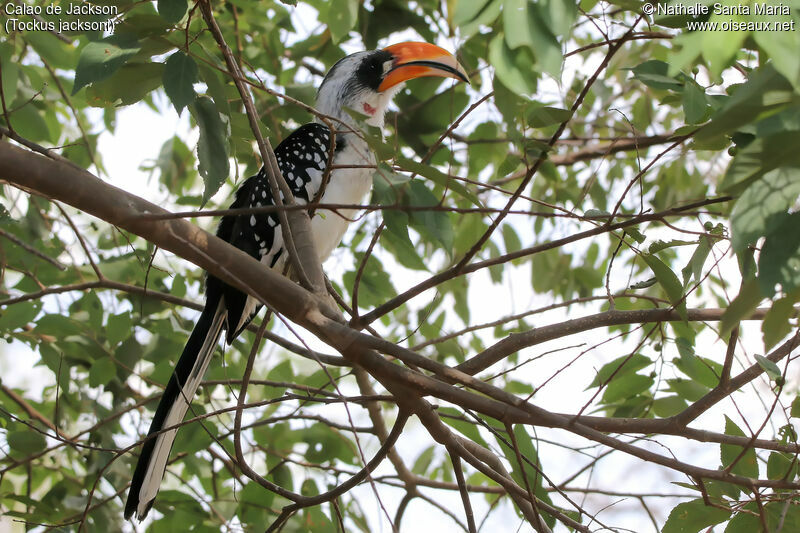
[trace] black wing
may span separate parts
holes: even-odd
[[[296,199],[308,202],[312,200],[320,189],[323,173],[327,166],[330,141],[330,129],[323,124],[310,123],[299,128],[281,142],[275,150],[278,165],[289,187]],[[218,228],[217,235],[272,268],[276,265],[284,252],[282,233],[277,212],[247,215],[231,215],[223,217]],[[260,304],[253,309],[239,327],[247,302],[247,295],[209,275],[207,286],[207,297],[211,298],[215,293],[224,296],[227,311],[226,328],[226,339],[229,345],[260,309]],[[247,179],[237,191],[230,209],[269,206],[275,205],[263,166],[258,174]]]

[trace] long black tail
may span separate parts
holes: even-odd
[[[150,437],[165,428],[173,426],[182,422],[191,401],[205,373],[220,335],[225,316],[225,307],[219,302],[216,306],[207,303],[190,336],[174,371],[162,396],[149,430],[148,437],[144,444],[134,473],[125,508],[125,519],[129,518],[135,513],[139,520],[143,520],[152,506],[159,489],[165,470],[168,458],[177,432],[177,428],[159,434],[155,437]]]

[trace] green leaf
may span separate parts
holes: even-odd
[[[512,467],[512,477],[521,486],[529,485],[536,496],[547,503],[551,502],[549,495],[544,489],[541,468],[534,442],[523,425],[519,424],[513,427],[513,432],[519,454],[522,460],[518,459],[516,451],[510,445],[513,441],[507,436],[504,441],[497,437],[497,441],[501,448],[506,459]],[[554,516],[543,515],[549,526],[553,527],[555,522]]]
[[[483,207],[483,205],[476,195],[456,180],[452,179],[446,174],[434,167],[407,158],[399,157],[396,162],[402,167],[410,171],[418,174],[430,180],[438,185],[453,191],[469,201],[478,207]]]
[[[741,275],[744,280],[750,280],[754,279],[757,273],[757,266],[755,260],[755,249],[746,248],[737,254],[737,265]]]
[[[642,254],[641,256],[653,272],[659,283],[665,291],[670,301],[684,321],[688,319],[685,300],[683,298],[683,287],[678,278],[672,270],[656,256],[649,254]]]
[[[41,58],[48,62],[51,67],[62,69],[73,69],[76,64],[76,58],[79,57],[79,52],[72,43],[66,43],[62,41],[52,33],[43,31],[35,31],[31,32],[26,32],[24,40],[34,48]],[[4,79],[6,74],[4,69],[3,75]]]
[[[512,253],[518,251],[522,248],[522,245],[518,235],[511,224],[504,224],[502,227],[502,234],[506,253]]]
[[[696,83],[692,82],[686,84],[682,93],[682,103],[685,117],[688,124],[696,124],[702,122],[706,114],[708,106],[705,93],[701,87]]]
[[[388,143],[386,143],[380,129],[368,125],[363,123],[362,119],[357,116],[360,115],[351,109],[345,108],[345,110],[359,125],[366,141],[371,149],[377,157],[378,161],[386,161],[394,158],[396,154],[394,148]]]
[[[72,317],[66,316],[59,314],[46,314],[39,318],[36,324],[35,331],[40,334],[51,335],[62,340],[72,336],[80,336],[85,333],[85,325]]]
[[[702,272],[703,267],[712,247],[712,239],[706,236],[702,236],[692,256],[687,264],[681,271],[685,286],[693,277],[698,284],[701,280]]]
[[[687,241],[683,240],[674,239],[669,241],[657,240],[650,244],[647,251],[651,254],[654,254],[669,248],[681,246],[691,245],[696,243],[691,241]]]
[[[116,365],[109,356],[95,360],[92,364],[89,371],[89,385],[92,387],[96,387],[107,384],[116,377]]]
[[[731,473],[755,479],[759,476],[758,465],[755,450],[751,447],[746,450],[742,456],[731,469]],[[724,469],[733,463],[742,453],[744,447],[728,444],[721,444],[721,462]],[[741,429],[726,415],[725,435],[745,436]]]
[[[510,49],[513,50],[522,46],[529,46],[533,52],[532,34],[534,33],[534,25],[532,13],[532,9],[529,8],[532,4],[526,0],[504,0],[503,5],[503,23],[505,39]]]
[[[123,340],[129,337],[133,334],[133,322],[129,312],[124,312],[122,313],[108,316],[107,322],[105,330],[106,336],[110,346],[114,347]]]
[[[788,423],[778,428],[778,434],[780,437],[779,442],[782,444],[790,443],[788,442],[797,443],[798,435],[791,423]]]
[[[378,170],[373,174],[373,202],[391,207],[382,212],[387,230],[381,235],[381,242],[398,260],[405,267],[414,269],[425,270],[426,266],[422,260],[410,239],[408,231],[409,221],[409,214],[403,210],[399,197],[405,197],[409,182],[409,178],[394,173],[385,164],[381,163]]]
[[[531,111],[527,116],[528,124],[533,127],[543,127],[556,124],[560,124],[568,120],[572,117],[572,113],[570,110],[547,106],[533,106]]]
[[[796,418],[800,418],[800,395],[799,395],[795,397],[795,398],[792,402],[790,410],[790,416]]]
[[[782,373],[780,369],[776,363],[765,357],[757,354],[754,356],[758,364],[773,381],[782,377]]]
[[[696,533],[704,529],[730,519],[731,511],[705,505],[702,499],[696,499],[691,501],[682,503],[673,508],[660,533]]]
[[[175,454],[184,453],[193,454],[208,449],[214,442],[212,435],[216,435],[217,431],[215,426],[211,420],[203,420],[184,425],[178,433],[174,445],[173,450]],[[202,410],[195,406],[189,413],[188,417],[190,418],[203,412]]]
[[[463,413],[459,410],[448,407],[439,407],[438,412],[441,416],[441,420],[474,442],[488,448],[488,445],[481,435],[476,424],[470,421],[465,420]]]
[[[19,80],[20,68],[12,61],[11,56],[13,51],[13,47],[9,46],[0,48],[0,67],[3,75],[0,81],[5,98],[11,99],[16,93]]]
[[[729,483],[705,479],[704,484],[707,493],[712,500],[725,503],[726,497],[737,499],[741,496],[743,490],[739,486]],[[694,490],[700,490],[696,486],[689,484],[685,485],[676,481],[676,485],[685,486]]]
[[[791,131],[800,131],[800,102],[795,102],[764,114],[764,118],[759,119],[754,125],[748,125],[742,128],[741,135],[737,134],[732,135],[732,138],[738,140],[737,144],[746,144],[748,140],[752,140],[752,136],[759,137],[766,137],[777,133]]]
[[[762,294],[771,297],[775,292],[776,285],[780,285],[784,291],[788,292],[800,286],[800,230],[800,211],[789,215],[785,214],[781,215],[774,230],[767,236],[761,251],[758,262],[759,271],[758,282]]]
[[[70,315],[74,318],[78,318],[80,312],[88,314],[88,319],[81,316],[80,320],[93,331],[101,331],[104,312],[104,307],[98,296],[96,291],[87,291],[79,300],[71,304],[69,308]]]
[[[640,244],[644,243],[647,237],[636,228],[634,227],[626,228],[625,233],[635,240],[636,242]]]
[[[6,437],[9,447],[13,450],[27,454],[31,454],[36,453],[45,449],[47,444],[44,436],[38,432],[32,429],[10,432]]]
[[[651,365],[653,360],[639,353],[634,354],[621,356],[602,366],[588,388],[598,387],[606,383],[611,379],[616,379],[626,375],[632,374],[639,370]]]
[[[469,37],[478,32],[485,26],[491,26],[498,18],[501,14],[503,0],[490,0],[479,13],[467,21],[460,24],[453,23],[459,25],[460,34],[465,38]],[[465,4],[473,4],[478,6],[482,0],[476,2],[472,0],[456,0],[458,6]]]
[[[692,380],[680,379],[667,379],[668,389],[675,393],[679,396],[691,402],[697,401],[705,395],[710,389],[703,385]]]
[[[503,0],[503,24],[505,41],[509,49],[516,53],[520,52],[519,48],[525,47],[534,55],[536,64],[543,70],[555,78],[559,75],[563,57],[561,47],[545,19],[545,14],[541,6],[528,0]]]
[[[107,78],[124,64],[139,51],[141,47],[138,42],[128,36],[120,35],[113,35],[99,41],[88,43],[82,50],[75,71],[75,80],[72,92],[73,96],[82,88],[87,85]]]
[[[777,133],[763,138],[758,138],[737,152],[727,171],[719,187],[720,192],[731,194],[738,194],[757,180],[771,171],[783,167],[800,167],[800,152],[796,149],[800,141],[800,131],[789,131]],[[770,179],[772,183],[779,182],[789,182],[794,183],[796,170],[792,169],[773,175]],[[753,196],[763,196],[769,194],[762,187],[753,192]],[[770,195],[770,202],[779,202],[781,194],[774,198]]]
[[[676,395],[671,395],[656,399],[653,402],[653,411],[658,417],[667,418],[678,414],[685,410],[688,405],[684,399]]]
[[[167,22],[174,24],[180,21],[183,17],[187,10],[188,4],[188,0],[158,0],[157,5],[158,12]]]
[[[731,65],[737,53],[741,50],[744,39],[748,36],[748,32],[740,31],[731,32],[711,31],[699,32],[702,36],[702,52],[711,73],[711,76],[716,77],[720,75],[724,69]],[[715,21],[719,23],[735,20],[739,22],[744,22],[743,17],[735,15],[716,15],[712,13],[710,21]],[[721,4],[730,6],[734,3]]]
[[[164,142],[155,163],[155,167],[159,172],[159,180],[167,189],[175,194],[185,191],[193,182],[196,175],[194,171],[195,158],[192,152],[178,136],[173,136]],[[186,293],[178,294],[173,288],[173,293],[181,297]]]
[[[509,155],[507,148],[503,143],[491,142],[485,142],[488,140],[497,139],[500,135],[500,131],[497,124],[493,122],[482,122],[469,134],[468,138],[471,143],[469,154],[469,175],[476,175],[490,165],[496,168],[502,165],[504,161]]]
[[[198,69],[194,60],[179,50],[170,56],[166,63],[163,75],[163,82],[165,91],[172,102],[179,115],[181,114],[183,108],[190,104],[197,96],[192,85],[198,81]]]
[[[128,105],[138,102],[143,99],[152,91],[161,86],[164,67],[162,63],[130,63],[125,65],[107,79],[94,83],[85,91],[88,104],[98,107]]]
[[[409,219],[407,213],[394,209],[388,209],[383,212],[387,230],[381,236],[381,242],[396,258],[401,264],[407,268],[419,270],[426,270],[427,268],[410,239],[408,231]]]
[[[687,353],[673,360],[673,364],[682,372],[694,381],[712,389],[718,384],[722,371],[722,365],[712,360]]]
[[[800,531],[800,516],[796,505],[786,505],[786,500],[780,499],[761,507],[754,502],[745,505],[738,514],[732,518],[726,528],[724,533],[752,533],[758,531],[764,531],[761,520],[761,516],[765,517],[767,527],[766,531],[772,532],[785,531]]]
[[[452,222],[447,212],[440,209],[438,199],[421,181],[414,180],[409,184],[408,195],[409,205],[415,207],[430,207],[432,210],[418,210],[410,211],[409,216],[410,225],[427,236],[431,240],[438,242],[449,255],[452,251],[454,239],[454,232]]]
[[[591,218],[606,219],[610,216],[610,212],[602,209],[592,208],[584,211],[584,218]]]
[[[509,380],[506,385],[506,390],[511,393],[519,396],[523,396],[527,397],[532,396],[535,392],[534,387],[528,383],[523,382],[515,380]]]
[[[668,76],[669,65],[663,61],[655,60],[649,60],[630,69],[635,78],[649,87],[661,90],[680,90],[684,85],[675,78]]]
[[[267,375],[267,379],[273,381],[285,383],[291,383],[294,378],[294,372],[290,360],[286,359],[271,369]]]
[[[322,463],[336,459],[343,461],[349,464],[354,464],[356,457],[354,451],[351,447],[350,442],[337,430],[325,424],[317,423],[308,428],[299,431],[301,440],[309,444],[309,446],[306,456],[307,460],[318,463]]]
[[[797,477],[798,471],[798,461],[791,455],[783,452],[773,451],[769,456],[767,463],[767,477],[770,479],[784,479],[791,481]]]
[[[256,482],[250,482],[244,487],[238,495],[239,501],[243,504],[250,504],[259,507],[268,508],[274,499],[275,495],[272,491],[267,490]]]
[[[229,129],[222,119],[216,108],[212,99],[205,96],[198,96],[194,103],[189,106],[190,111],[198,125],[200,132],[198,144],[199,171],[205,185],[202,200],[203,205],[216,193],[227,178],[229,173],[228,146],[228,137]]]
[[[526,47],[515,51],[509,49],[502,33],[494,37],[489,46],[489,63],[494,67],[497,78],[509,89],[519,95],[530,95],[536,92],[536,79],[532,54]]]
[[[654,381],[653,377],[628,373],[621,376],[616,376],[608,385],[603,395],[602,402],[608,404],[627,400],[647,390],[653,385]]]
[[[563,61],[562,47],[553,33],[557,25],[563,25],[566,20],[570,20],[563,15],[572,15],[569,10],[554,9],[552,13],[546,12],[547,6],[555,6],[557,0],[552,0],[548,2],[529,2],[529,14],[533,31],[530,36],[531,44],[531,49],[534,55],[536,64],[540,70],[550,75],[556,80],[560,80],[561,69]],[[549,15],[555,15],[555,21],[549,20]]]
[[[46,121],[43,115],[43,111],[39,110],[33,103],[28,103],[16,108],[10,115],[10,122],[16,133],[30,140],[40,142],[53,142],[53,137]]]
[[[291,429],[288,423],[274,423],[268,425],[264,424],[260,424],[254,427],[253,431],[255,442],[262,446],[267,447],[277,453],[290,453],[294,444],[300,441],[298,433]]]
[[[447,0],[447,10],[449,22],[451,27],[458,27],[476,18],[484,9],[489,0]]]
[[[768,64],[751,73],[747,82],[741,86],[713,116],[711,122],[695,134],[695,140],[703,140],[732,132],[749,123],[754,122],[761,114],[787,104],[796,99],[791,84],[775,70],[774,65]]]
[[[538,66],[553,77],[557,77],[560,72],[562,57],[561,48],[546,21],[541,5],[525,0],[503,0],[503,24],[505,40],[509,49],[516,53],[520,52],[519,48],[526,47],[533,55]]]
[[[551,33],[558,37],[568,37],[573,28],[574,23],[578,14],[578,3],[572,0],[549,0],[535,3],[541,12],[541,17]],[[591,10],[591,6],[587,9]]]
[[[376,306],[390,298],[396,295],[396,293],[389,274],[385,271],[382,264],[374,255],[370,255],[367,259],[358,286],[358,303],[359,307],[367,308]],[[356,283],[356,270],[354,269],[345,273],[343,280],[347,287],[354,291]],[[358,266],[364,258],[364,252],[358,252],[355,257]]]
[[[753,279],[746,282],[742,287],[739,293],[722,315],[720,324],[721,328],[720,335],[724,337],[728,335],[733,328],[742,320],[749,316],[756,308],[763,298],[762,293],[756,280]]]
[[[796,31],[781,31],[771,32],[755,31],[750,34],[761,49],[767,52],[776,71],[780,72],[784,77],[796,87],[800,86],[800,55],[786,53],[786,50],[793,50],[800,49],[800,32]]]
[[[28,301],[22,302],[0,309],[0,332],[5,334],[24,327],[32,321],[38,314],[42,306],[42,301]]]
[[[330,31],[332,39],[334,43],[339,43],[345,39],[351,29],[355,26],[357,19],[359,2],[356,0],[343,0],[338,2],[330,2],[325,16],[323,22],[326,22]]]
[[[696,331],[688,323],[678,322],[671,322],[670,325],[671,329],[675,332],[675,344],[681,357],[696,356],[695,346],[696,338]]]
[[[657,283],[657,279],[654,277],[633,284],[628,287],[632,290],[639,290],[648,288],[653,286]]]
[[[418,475],[424,475],[427,473],[433,459],[435,448],[435,446],[431,445],[425,449],[419,454],[412,467],[411,471]]]

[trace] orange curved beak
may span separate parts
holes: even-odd
[[[465,70],[458,62],[455,57],[443,48],[425,42],[404,42],[389,46],[384,49],[394,57],[394,64],[378,87],[380,93],[400,83],[416,78],[430,76],[452,78],[469,83],[469,79]]]

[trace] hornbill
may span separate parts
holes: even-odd
[[[281,172],[297,201],[306,203],[315,199],[322,186],[333,136],[334,148],[332,160],[334,167],[320,200],[322,204],[359,204],[370,190],[375,159],[363,138],[357,134],[356,122],[348,109],[367,116],[365,123],[379,127],[383,125],[385,111],[393,96],[407,80],[425,76],[449,77],[468,82],[467,74],[453,56],[440,47],[426,43],[404,42],[379,50],[358,52],[342,58],[328,71],[318,90],[316,110],[333,124],[336,132],[318,121],[303,125],[282,141],[274,151]],[[124,514],[127,520],[135,513],[140,521],[147,515],[156,497],[178,428],[162,431],[181,423],[204,375],[223,329],[229,345],[248,324],[261,307],[256,299],[208,274],[205,287],[206,302],[158,405],[134,472]],[[275,212],[259,214],[223,216],[218,227],[217,236],[241,249],[270,268],[282,271],[287,259],[279,219]],[[310,222],[319,261],[324,261],[338,245],[355,213],[355,209],[345,209],[335,212],[320,208]],[[231,209],[274,205],[265,168],[243,182],[236,194]]]

